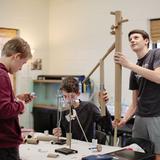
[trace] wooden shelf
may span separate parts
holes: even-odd
[[[61,83],[63,81],[61,80],[33,80],[34,83]]]
[[[40,104],[34,104],[33,107],[38,108],[51,109],[55,110],[56,108],[57,110],[57,106],[56,105],[52,105]]]
[[[56,105],[52,105],[40,104],[34,104],[33,107],[38,108],[48,109],[57,110],[57,106]],[[68,107],[66,107],[61,110],[63,111],[71,109]]]

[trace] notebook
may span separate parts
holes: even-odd
[[[82,158],[81,160],[113,160],[112,156],[108,155],[102,155],[98,154],[100,155],[93,155],[87,156]]]
[[[113,160],[115,159],[118,160],[150,160],[154,159],[155,155],[154,157],[154,154],[150,154],[144,153],[139,152],[127,149],[124,149],[117,151],[106,154],[107,155],[109,155],[113,157]]]

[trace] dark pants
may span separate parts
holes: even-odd
[[[19,153],[19,149],[17,148],[0,148],[0,160],[20,160]]]

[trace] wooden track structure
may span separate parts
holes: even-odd
[[[122,16],[121,11],[117,11],[113,12],[110,12],[112,13],[110,14],[115,16],[115,25],[112,25],[111,28],[111,34],[115,35],[115,41],[111,46],[106,53],[100,60],[97,64],[88,75],[84,80],[83,82],[84,84],[99,66],[100,66],[100,94],[103,94],[104,88],[105,90],[104,83],[104,61],[107,56],[115,49],[115,52],[121,52],[122,50],[122,24],[123,22],[127,22],[129,20],[125,19],[123,20]],[[122,83],[121,85],[122,79],[122,68],[120,64],[115,64],[115,96],[114,100],[115,112],[115,122],[117,123],[120,121],[121,117],[121,90]],[[103,101],[100,101],[101,113],[102,117],[106,115],[105,104]],[[117,140],[117,127],[115,127],[114,130],[114,146],[116,146]]]

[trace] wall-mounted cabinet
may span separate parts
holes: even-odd
[[[65,75],[56,76],[46,75],[39,75],[37,79],[38,80],[33,80],[33,90],[36,94],[37,98],[34,100],[33,107],[55,108],[57,105],[57,96],[62,80],[67,76]],[[93,89],[93,87],[90,82],[90,80],[88,80],[86,84],[82,84],[83,79],[84,81],[85,76],[83,75],[71,75],[73,76],[79,80],[79,84],[80,92],[82,96],[79,98],[84,98],[86,101],[89,96],[90,96]]]
[[[56,105],[57,101],[56,102],[57,93],[60,87],[61,81],[62,80],[34,80],[33,83],[33,90],[36,94],[37,97],[34,101],[33,107],[37,107],[37,106],[41,107],[45,107],[49,108],[53,107],[53,109]]]

